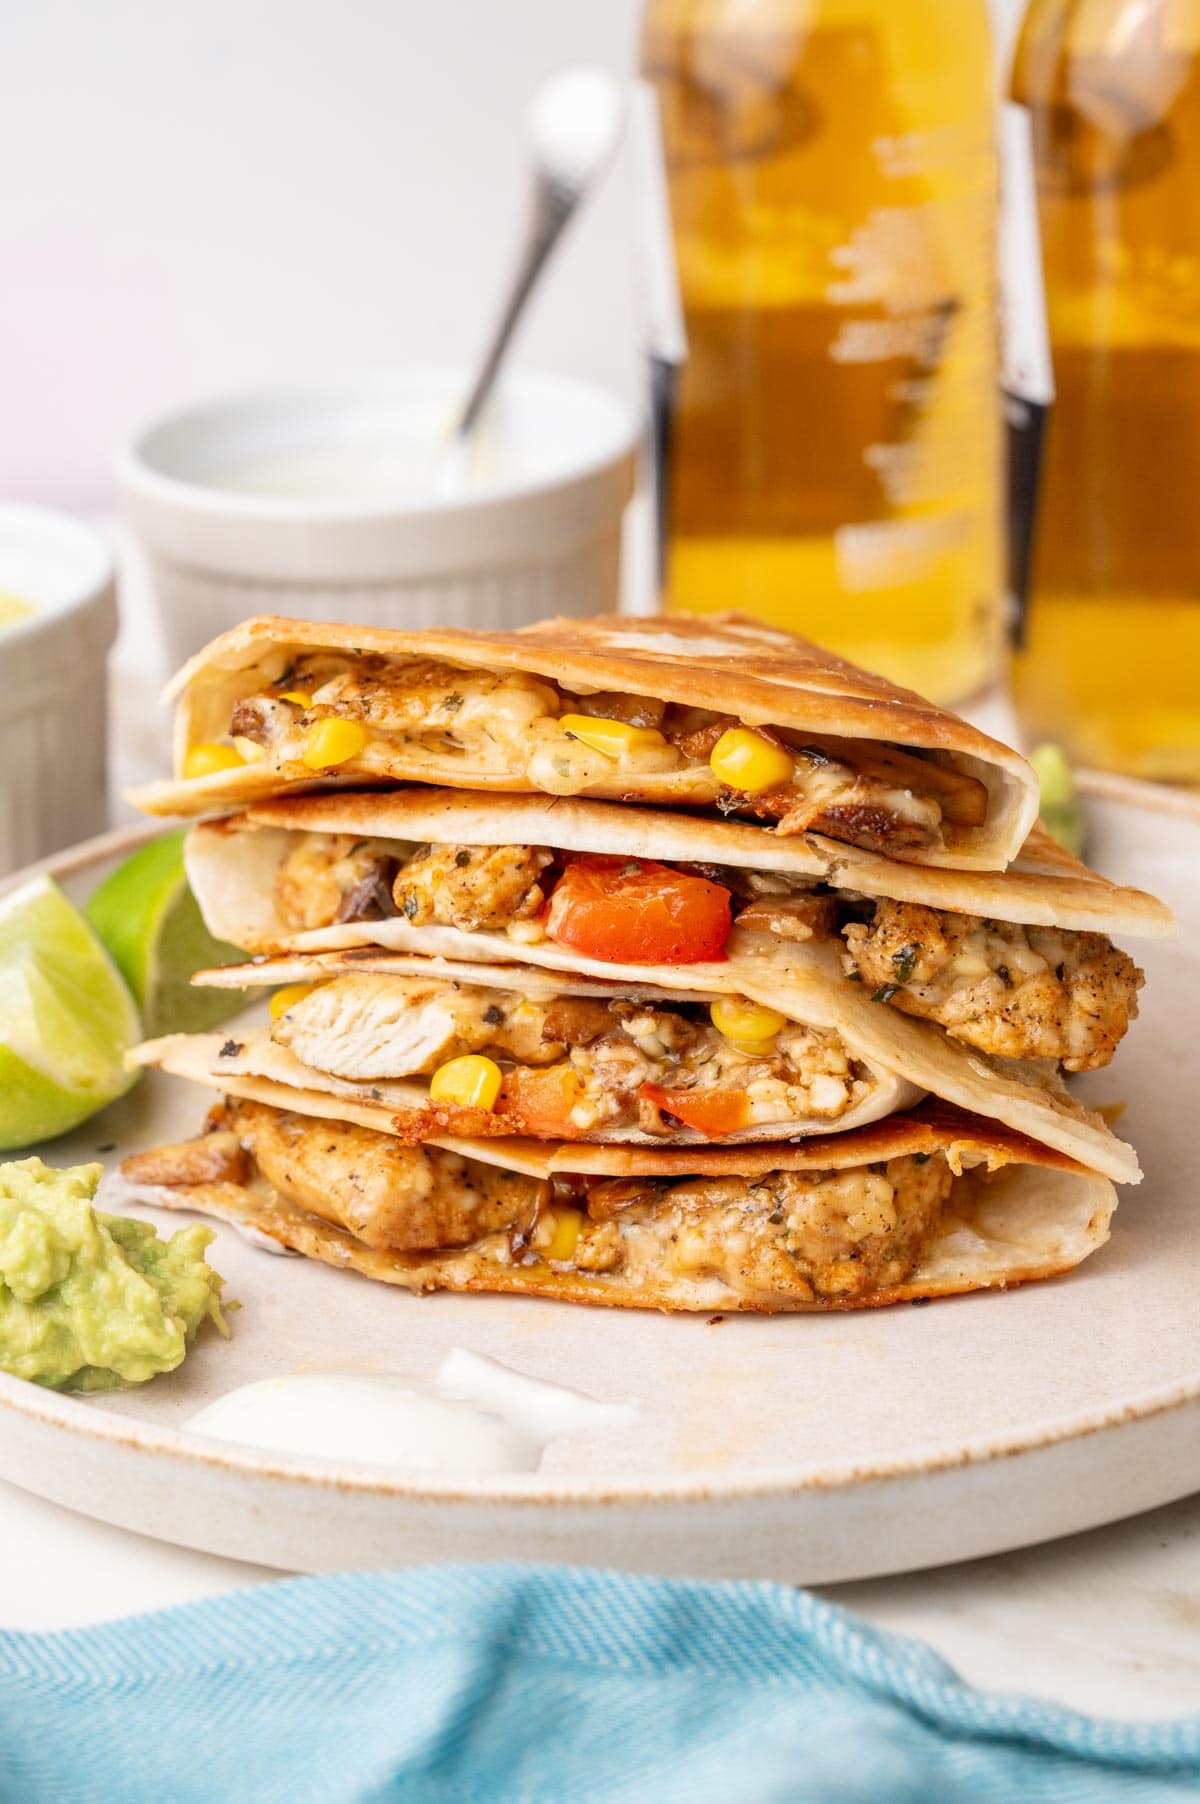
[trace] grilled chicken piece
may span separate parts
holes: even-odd
[[[919,1161],[911,1156],[889,1160],[885,1166],[832,1172],[775,1173],[763,1178],[695,1179],[671,1186],[635,1177],[590,1186],[587,1205],[591,1219],[646,1222],[661,1229],[663,1266],[683,1276],[718,1275],[745,1296],[782,1295],[800,1299],[853,1297],[900,1283],[910,1273],[949,1196],[953,1178],[944,1156]]]
[[[424,847],[397,873],[393,893],[397,909],[413,924],[436,922],[469,931],[483,930],[502,931],[511,921],[532,918],[546,901],[538,879],[554,858],[549,851],[528,846],[460,847],[439,845]]]
[[[546,1039],[544,1010],[514,992],[425,980],[362,974],[334,977],[291,1006],[272,1027],[272,1038],[289,1048],[305,1065],[348,1079],[365,1081],[430,1073],[452,1057],[483,1050],[538,1066],[562,1057],[564,1046]],[[579,1006],[605,1009],[603,1003]]]
[[[872,851],[893,854],[919,850],[942,843],[941,812],[937,803],[910,791],[887,787],[833,764],[813,769],[797,779],[752,796],[726,788],[716,803],[723,814],[748,813],[772,823],[780,836],[790,836],[812,831]]]
[[[826,939],[833,936],[837,923],[837,905],[832,897],[803,892],[784,896],[762,896],[740,911],[736,917],[737,926],[758,932],[769,932],[781,938],[797,942]]]
[[[939,818],[959,825],[978,826],[986,819],[988,795],[985,783],[953,768],[895,746],[859,740],[849,741],[803,739],[792,731],[780,735],[791,750],[818,770],[824,765],[848,767],[851,774],[878,795],[890,791],[901,797],[905,794],[922,797],[936,805]]]
[[[287,1201],[347,1230],[369,1247],[409,1252],[465,1246],[487,1234],[511,1229],[525,1235],[550,1194],[546,1182],[506,1171],[436,1148],[406,1147],[392,1137],[352,1124],[319,1120],[240,1100],[230,1100],[229,1113],[235,1134],[252,1153],[263,1178]]]
[[[940,815],[936,804],[907,792],[875,790],[868,780],[860,780],[837,802],[813,808],[807,800],[787,810],[777,819],[776,830],[783,836],[812,831],[866,850],[889,856],[918,851],[941,843]]]
[[[280,760],[296,757],[302,749],[304,717],[296,706],[273,696],[256,695],[239,699],[233,706],[229,729],[232,736],[248,740],[263,747],[271,756]]]
[[[848,966],[883,1000],[909,1014],[938,1022],[952,1035],[984,1051],[1006,1057],[1055,1059],[1071,1072],[1106,1066],[1137,1011],[1137,994],[1144,974],[1103,935],[1013,924],[891,901],[878,901],[870,924],[854,923],[844,928]]]
[[[611,1031],[614,1024],[612,1011],[608,1002],[585,998],[564,996],[553,999],[544,1008],[541,1031],[543,1042],[575,1046],[589,1045]]]
[[[760,1178],[561,1180],[554,1184],[496,1168],[435,1148],[410,1148],[375,1130],[297,1115],[254,1102],[229,1099],[221,1112],[229,1127],[191,1143],[132,1158],[122,1168],[133,1181],[188,1187],[221,1180],[265,1182],[289,1203],[345,1230],[369,1247],[413,1254],[464,1247],[498,1232],[510,1236],[514,1251],[532,1245],[545,1251],[547,1231],[564,1209],[584,1211],[579,1237],[562,1262],[590,1272],[628,1268],[631,1282],[644,1275],[719,1276],[748,1299],[845,1300],[899,1283],[911,1272],[950,1195],[953,1180],[945,1156],[896,1158],[881,1166],[834,1172],[776,1173]],[[634,1253],[624,1237],[628,1224],[644,1229]],[[207,1166],[196,1150],[208,1147]]]
[[[460,670],[430,659],[399,663],[367,656],[311,693],[316,717],[326,712],[358,721],[372,733],[392,736],[440,734],[452,744],[484,736],[527,751],[529,730],[535,720],[558,715],[562,705],[554,685],[527,674]]]
[[[568,693],[565,697],[565,712],[606,719],[619,720],[638,727],[661,728],[669,705],[661,699],[610,692],[597,692],[578,696]]]
[[[284,926],[290,931],[305,931],[348,919],[374,919],[392,909],[388,885],[396,860],[380,851],[379,843],[350,836],[312,832],[293,836],[293,842],[277,868],[275,878],[275,898]],[[350,905],[357,900],[358,913],[350,912]]]

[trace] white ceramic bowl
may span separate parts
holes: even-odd
[[[569,378],[519,370],[502,381],[482,430],[469,488],[449,497],[431,492],[432,458],[468,382],[466,370],[422,367],[361,379],[267,390],[173,414],[143,430],[121,456],[118,472],[126,513],[148,551],[168,649],[178,663],[218,632],[251,614],[268,612],[375,625],[513,627],[556,613],[584,615],[617,607],[622,513],[634,487],[637,425],[626,409],[609,395]]]
[[[32,604],[33,613],[0,630],[0,874],[101,831],[107,822],[107,654],[118,628],[113,558],[102,536],[78,522],[40,507],[0,503],[0,588]]]

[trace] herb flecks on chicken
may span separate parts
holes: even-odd
[[[1051,1058],[1073,1073],[1107,1066],[1137,1009],[1137,993],[1144,976],[1131,959],[1100,934],[1017,924],[934,910],[920,905],[880,900],[869,923],[852,923],[845,928],[846,966],[878,997],[908,1014],[939,1023],[947,1032],[980,1050],[1004,1057]]]

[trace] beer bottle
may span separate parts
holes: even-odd
[[[703,613],[734,608],[800,631],[943,701],[962,700],[996,675],[1003,641],[999,410],[996,399],[994,74],[984,0],[650,0],[642,29],[642,67],[656,91],[686,343],[665,444],[665,606]]]
[[[1157,780],[1200,783],[1200,0],[1033,0],[1017,47],[1012,97],[1030,110],[1055,398],[1047,422],[1027,619],[1014,670],[1015,698],[1028,737],[1058,739],[1076,760]]]

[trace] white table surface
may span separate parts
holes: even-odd
[[[1033,1693],[1094,1714],[1144,1719],[1195,1712],[1200,1706],[1200,1499],[1192,1499],[1119,1525],[1037,1548],[931,1572],[830,1588],[824,1594],[884,1629],[924,1638],[970,1682],[993,1689]],[[0,1627],[41,1631],[75,1627],[279,1579],[279,1573],[181,1549],[92,1521],[0,1483]]]
[[[1128,1522],[1040,1547],[936,1571],[834,1587],[825,1594],[883,1628],[927,1639],[969,1682],[990,1688],[1034,1693],[1094,1714],[1143,1719],[1200,1711],[1200,1498],[1193,1498]],[[0,1483],[0,1627],[23,1630],[65,1629],[176,1604],[280,1577],[277,1573],[159,1543],[90,1520]],[[142,780],[163,769],[166,725],[156,710],[158,636],[144,584],[126,552],[122,634],[114,657],[115,786]]]

